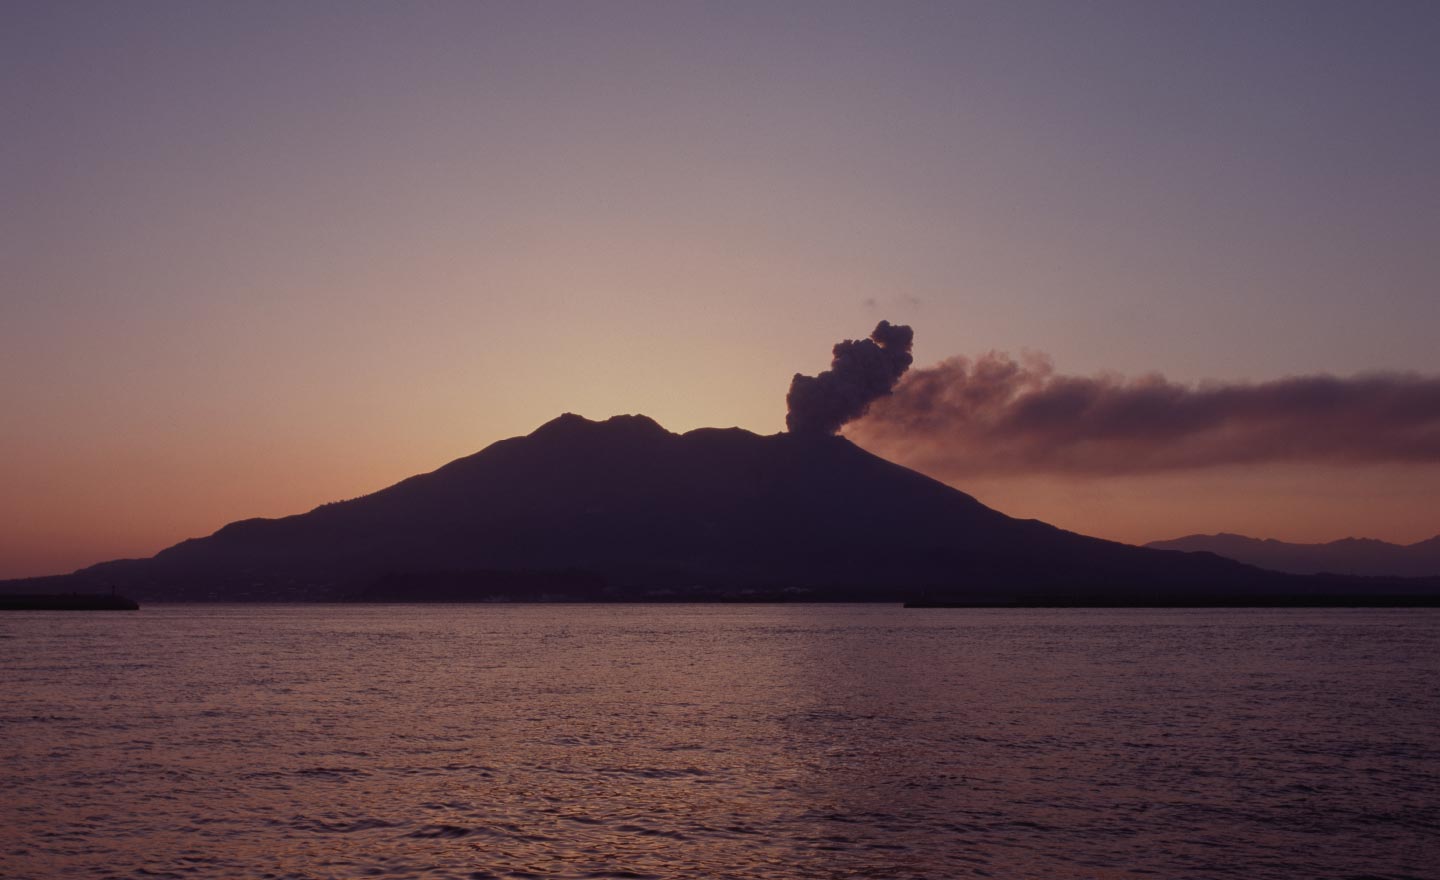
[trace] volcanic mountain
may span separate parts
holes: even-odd
[[[1440,535],[1407,546],[1367,538],[1348,538],[1321,544],[1288,543],[1272,539],[1258,539],[1235,534],[1221,533],[1213,535],[1192,535],[1172,540],[1148,543],[1146,547],[1190,552],[1203,551],[1268,569],[1299,574],[1329,573],[1355,575],[1413,577],[1440,577]]]
[[[1205,604],[1268,597],[1440,593],[1440,583],[1303,578],[1267,572],[1216,556],[1138,548],[1066,532],[1041,522],[1009,518],[950,487],[875,456],[838,436],[787,433],[763,437],[737,428],[671,433],[644,416],[618,416],[599,423],[567,413],[535,430],[369,495],[284,518],[242,520],[144,559],[108,562],[66,576],[3,584],[2,588],[116,589],[137,599],[306,601],[356,599],[397,601],[507,599],[777,599],[1087,604]]]

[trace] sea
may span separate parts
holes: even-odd
[[[0,873],[5,878],[1040,878],[1440,878],[1440,609],[979,610],[802,605],[151,605],[137,612],[12,612],[0,616]]]

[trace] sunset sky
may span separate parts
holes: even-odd
[[[571,411],[594,418],[643,412],[674,431],[710,425],[782,431],[791,375],[825,369],[835,341],[865,335],[883,318],[914,327],[916,368],[957,356],[1044,354],[1063,375],[1165,376],[1171,383],[1262,383],[1297,375],[1440,371],[1440,4],[1423,2],[771,3],[78,3],[20,0],[0,10],[0,577],[56,573],[113,557],[146,555],[239,518],[286,515],[380,488]],[[1219,530],[1310,542],[1358,535],[1410,542],[1440,533],[1440,459],[1318,461],[1271,459],[1104,473],[966,466],[963,476],[935,473],[1001,510],[1099,536],[1137,542]]]

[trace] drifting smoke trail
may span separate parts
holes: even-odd
[[[1057,374],[1047,358],[1035,357],[1022,361],[993,352],[974,361],[958,357],[908,374],[895,390],[847,429],[847,436],[878,453],[945,477],[1005,473],[1131,474],[1264,462],[1440,462],[1440,377],[1387,373],[1342,378],[1326,375],[1294,377],[1260,383],[1181,385],[1155,375],[1129,380],[1117,376],[1080,377]]]
[[[913,330],[909,327],[881,321],[868,339],[842,341],[834,346],[831,369],[813,377],[797,374],[793,377],[787,397],[787,428],[791,433],[827,435],[835,433],[842,425],[864,414],[873,401],[888,394],[912,363]]]

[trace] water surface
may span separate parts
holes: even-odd
[[[29,612],[0,616],[0,877],[762,878],[1139,877],[1432,877],[1440,857],[1440,610],[906,610],[892,606],[150,606],[137,613]]]

